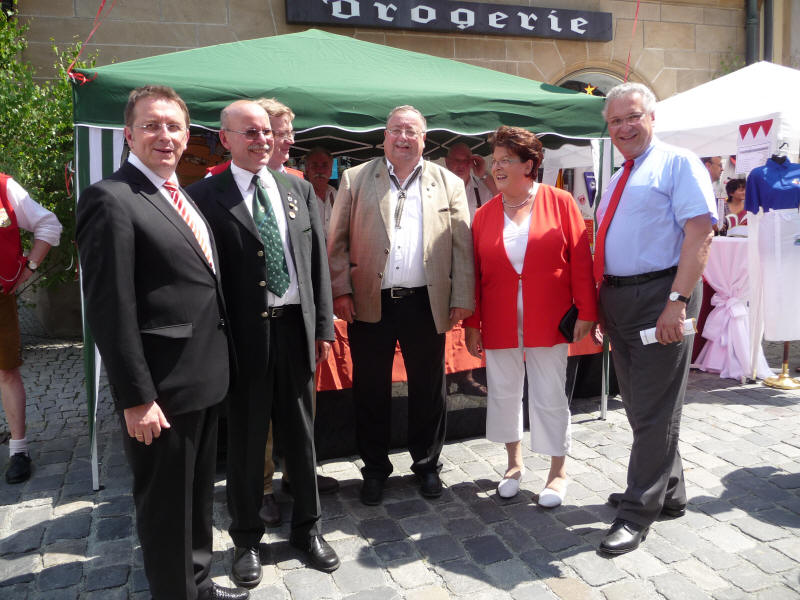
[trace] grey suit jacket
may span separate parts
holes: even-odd
[[[230,170],[226,169],[222,173],[195,183],[187,189],[210,225],[217,243],[224,296],[231,304],[228,310],[240,376],[244,379],[264,369],[266,353],[266,324],[267,294],[261,282],[266,281],[266,266],[263,256],[263,242]],[[331,292],[322,225],[318,213],[316,196],[311,185],[300,178],[270,170],[277,182],[287,219],[290,248],[296,270],[305,330],[302,334],[308,353],[307,373],[313,373],[315,368],[315,340],[334,340]],[[290,199],[296,209],[290,209]]]
[[[389,254],[392,219],[390,212],[390,181],[385,158],[381,157],[345,171],[335,201],[328,236],[328,252],[334,298],[348,294],[353,295],[357,320],[376,323],[381,317],[381,285]],[[423,260],[432,313],[437,330],[442,333],[449,329],[449,309],[455,307],[474,310],[474,274],[473,251],[469,214],[464,186],[460,178],[434,163],[424,161],[420,179],[422,194],[423,236]]]

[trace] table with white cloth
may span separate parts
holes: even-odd
[[[715,237],[711,245],[708,263],[704,272],[704,278],[714,291],[711,301],[712,309],[703,325],[702,336],[707,340],[693,366],[705,371],[719,372],[721,377],[737,379],[751,376],[750,361],[750,335],[747,304],[749,295],[748,276],[748,242],[747,238]],[[765,359],[763,350],[758,348],[756,376],[762,378],[774,375]]]

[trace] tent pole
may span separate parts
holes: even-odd
[[[604,332],[603,339],[603,346],[601,372],[600,419],[605,421],[607,417],[607,410],[610,381],[610,345],[608,337]],[[597,209],[600,203],[605,182],[605,156],[606,143],[609,147],[609,163],[613,169],[613,147],[608,140],[604,139],[600,145],[600,153],[598,181],[595,205],[595,235],[597,228]]]

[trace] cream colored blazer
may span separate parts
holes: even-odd
[[[391,218],[390,209],[390,181],[385,158],[381,157],[345,171],[334,204],[328,237],[328,253],[334,299],[345,294],[353,294],[357,320],[376,323],[381,317],[381,285],[389,255]],[[433,317],[438,333],[449,330],[449,311],[452,306],[474,310],[474,266],[468,207],[463,180],[434,163],[424,161],[420,179],[422,197],[424,268]]]

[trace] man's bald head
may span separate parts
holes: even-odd
[[[458,176],[464,181],[465,185],[469,183],[472,165],[472,151],[466,143],[460,142],[451,146],[445,159],[445,164],[448,170],[449,170]]]

